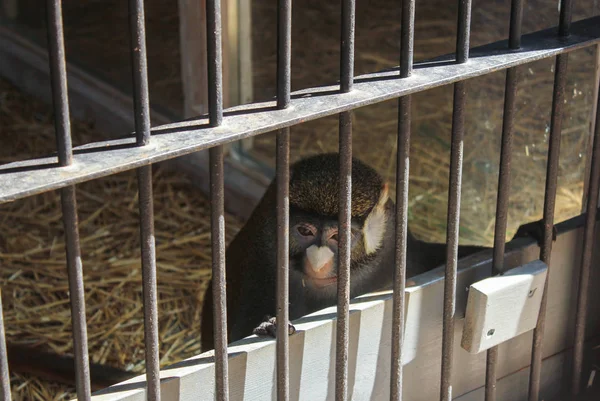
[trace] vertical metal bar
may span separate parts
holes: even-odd
[[[208,76],[208,83],[209,116],[211,126],[217,126],[221,125],[223,116],[222,75],[222,55],[221,32],[221,0],[206,0],[207,30]]]
[[[75,361],[77,396],[79,400],[90,400],[91,394],[86,319],[82,263],[79,240],[77,208],[75,186],[71,186],[61,189],[61,201],[66,244],[65,242],[67,261],[69,290],[71,305],[71,313],[73,324],[73,337]]]
[[[572,386],[571,390],[573,395],[578,395],[581,390],[581,382],[583,359],[583,350],[585,335],[587,309],[589,286],[590,272],[595,239],[595,225],[599,191],[600,177],[600,109],[597,109],[593,145],[593,152],[587,205],[587,209],[583,245],[582,266],[579,281],[579,286],[575,328],[575,337],[572,382]],[[600,101],[600,93],[597,100]]]
[[[492,275],[497,275],[504,271],[504,258],[511,177],[512,148],[518,76],[518,69],[514,67],[507,70],[506,74],[502,134],[502,138],[500,162],[494,239]],[[498,346],[490,348],[487,352],[485,397],[486,401],[496,401],[496,390],[497,374],[496,370],[498,358]],[[509,46],[513,50],[520,48],[523,10],[523,0],[513,0],[511,6],[511,12]]]
[[[351,239],[350,235],[351,221],[351,197],[352,185],[351,181],[352,163],[352,126],[351,115],[348,111],[340,114],[339,128],[340,136],[339,140],[340,164],[339,224],[338,236],[339,240],[338,281],[337,295],[338,293],[337,316],[336,349],[336,401],[346,401],[348,397],[348,387],[347,383],[348,371],[349,314],[350,276],[350,260],[351,256],[350,249]]]
[[[408,222],[409,161],[411,126],[411,96],[406,96],[399,99],[397,151],[396,188],[395,268],[393,302],[391,379],[390,400],[397,401],[402,401],[403,383],[402,349],[404,329],[404,308],[406,277],[407,238]],[[401,38],[400,73],[400,78],[405,78],[411,75],[413,62],[415,0],[403,0],[402,5]]]
[[[223,146],[218,146],[209,149],[209,156],[211,211],[212,257],[213,290],[215,354],[215,378],[217,399],[221,401],[229,400],[228,378],[226,288],[224,199]],[[221,9],[220,0],[206,0],[207,28],[208,78],[209,118],[211,127],[218,126],[222,123],[223,113],[222,82],[221,16]]]
[[[7,351],[5,337],[5,330],[3,318],[3,311],[1,295],[1,290],[0,292],[0,401],[11,401],[11,390],[9,373],[9,369],[7,357]]]
[[[70,127],[70,118],[68,96],[67,76],[62,15],[61,9],[62,5],[62,0],[47,0],[47,7],[48,40],[51,81],[53,100],[55,126],[59,164],[63,167],[72,164],[72,145]]]
[[[289,400],[289,345],[287,328],[289,323],[289,155],[290,129],[286,128],[278,132],[277,137],[276,173],[277,187],[277,292],[277,324],[281,328],[277,330],[277,384],[278,400],[283,401]]]
[[[277,323],[280,328],[277,332],[277,388],[278,400],[283,401],[289,400],[289,340],[287,327],[289,323],[289,183],[290,127],[278,131],[276,145],[277,218]],[[291,88],[291,30],[292,4],[291,0],[278,0],[277,63],[277,102],[278,108],[283,109],[289,107]]]
[[[74,185],[61,189],[61,203],[65,233],[65,241],[73,332],[73,338],[76,374],[77,397],[81,400],[90,400],[91,394],[85,304],[82,264],[79,239],[76,194]],[[72,149],[66,65],[62,16],[62,0],[47,0],[48,35],[51,81],[55,118],[55,124],[59,165],[66,166],[72,164]]]
[[[458,0],[458,19],[457,34],[456,57],[458,63],[463,63],[467,61],[469,57],[470,34],[471,16],[471,6],[472,0]]]
[[[550,268],[551,255],[553,236],[555,204],[557,187],[558,168],[560,148],[562,117],[564,105],[564,96],[568,59],[568,53],[558,55],[556,58],[550,135],[547,164],[543,218],[544,231],[540,254],[540,259]],[[529,392],[528,397],[529,401],[538,401],[540,391],[542,356],[543,358],[543,340],[545,325],[548,284],[551,268],[547,275],[544,287],[537,324],[533,334],[532,356],[530,371]],[[561,0],[559,35],[564,36],[568,35],[572,4],[572,0]]]
[[[451,152],[447,221],[447,258],[445,270],[444,291],[441,383],[440,400],[445,401],[452,401],[452,378],[455,312],[456,306],[456,285],[459,237],[460,203],[462,182],[463,142],[465,124],[466,84],[463,80],[454,84],[453,116],[452,127]],[[458,63],[464,63],[468,60],[469,52],[470,25],[471,13],[471,0],[459,0],[457,45],[456,58]]]
[[[157,401],[161,400],[160,381],[158,309],[156,267],[156,260],[154,226],[152,177],[152,165],[142,167],[137,170],[139,193],[140,227],[142,262],[142,284],[144,304],[144,319],[145,353],[146,371],[148,394],[148,400]]]
[[[355,0],[343,0],[342,7],[342,21],[341,44],[340,70],[341,88],[342,93],[348,92],[352,89],[354,74],[354,53],[355,31]]]
[[[291,84],[291,34],[292,0],[278,0],[278,23],[277,46],[277,104],[279,109],[287,108],[290,102]]]
[[[338,230],[339,248],[337,296],[336,359],[336,380],[335,395],[336,401],[346,401],[348,397],[348,358],[349,324],[350,272],[351,219],[352,167],[352,112],[345,112],[340,114],[339,121],[339,136],[340,174]],[[341,51],[340,66],[340,88],[343,94],[352,90],[354,76],[355,0],[343,0],[342,5]]]
[[[225,235],[224,200],[223,146],[217,146],[209,150],[210,178],[212,249],[212,260],[214,317],[215,359],[215,376],[217,399],[221,401],[228,400],[229,393],[228,382],[227,337],[226,285],[225,262]]]
[[[148,143],[150,139],[150,120],[149,97],[147,67],[146,42],[145,29],[144,0],[129,0],[129,16],[131,43],[132,72],[134,87],[134,112],[137,142],[140,146]]]
[[[142,268],[142,284],[144,304],[144,320],[145,354],[147,385],[147,399],[153,401],[160,401],[161,397],[160,384],[160,374],[157,279],[156,274],[156,258],[154,228],[153,194],[152,181],[152,166],[148,165],[137,169],[139,195],[140,229]],[[144,7],[144,0],[129,0],[129,14],[131,45],[132,73],[134,86],[133,98],[134,102],[134,115],[137,144],[143,146],[150,142],[151,130],[147,66]]]

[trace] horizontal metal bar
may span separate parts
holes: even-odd
[[[570,36],[566,38],[557,37],[555,28],[523,36],[521,48],[517,51],[508,51],[508,41],[503,41],[473,49],[469,61],[460,65],[455,64],[453,55],[441,57],[433,61],[415,64],[412,76],[399,80],[398,69],[356,77],[352,92],[341,94],[338,85],[303,90],[293,94],[290,107],[278,111],[275,101],[236,107],[227,110],[221,126],[209,129],[208,118],[203,118],[155,127],[151,144],[144,147],[135,147],[135,137],[94,143],[74,148],[74,164],[67,167],[58,167],[56,156],[52,157],[16,162],[0,166],[0,204],[9,201],[128,170],[191,153],[200,150],[330,115],[475,77],[600,43],[600,16],[572,23]]]

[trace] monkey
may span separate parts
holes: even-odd
[[[290,166],[289,197],[289,318],[293,320],[337,303],[338,229],[339,153],[326,153],[302,159]],[[277,185],[274,179],[246,223],[226,250],[226,278],[228,343],[241,339],[253,333],[274,335],[274,319],[268,319],[276,312],[276,197]],[[395,251],[395,205],[388,192],[388,185],[375,170],[356,158],[352,158],[350,298],[388,288],[393,284]],[[412,277],[441,265],[446,262],[446,244],[430,243],[419,240],[407,231],[407,277]],[[212,279],[205,293],[201,322],[201,347],[204,352],[213,348]],[[459,257],[463,257],[488,248],[477,246],[460,246]]]

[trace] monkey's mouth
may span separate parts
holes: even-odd
[[[309,282],[314,286],[318,288],[322,288],[327,287],[333,285],[337,283],[337,276],[331,277],[322,278],[318,278],[307,275],[306,274],[304,280],[303,278],[303,283],[308,282]]]

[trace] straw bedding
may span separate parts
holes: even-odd
[[[92,360],[136,372],[143,372],[143,322],[136,172],[127,172],[77,186],[80,237],[83,261],[90,355]],[[51,192],[0,206],[0,259],[3,265],[0,274],[7,339],[14,342],[41,346],[61,354],[72,353],[70,310],[64,250],[64,237],[59,192]],[[161,365],[165,365],[199,353],[200,314],[203,295],[211,274],[210,223],[210,206],[205,197],[191,186],[189,180],[180,174],[167,172],[158,166],[153,173],[159,304],[160,349]],[[23,95],[4,81],[0,81],[0,134],[7,139],[0,151],[0,163],[52,152],[54,147],[54,131],[49,107]],[[72,389],[32,378],[13,375],[11,379],[15,400],[62,400],[71,395]],[[76,143],[90,142],[98,138],[100,134],[78,122],[73,122],[73,136]],[[228,242],[239,228],[240,222],[227,215],[226,222]]]

